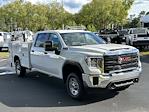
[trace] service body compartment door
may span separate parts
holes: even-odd
[[[31,68],[31,64],[30,55],[30,51],[32,43],[22,43],[21,52],[21,56],[22,54],[21,59],[21,64],[22,66],[27,68]]]

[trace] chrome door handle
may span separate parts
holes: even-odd
[[[46,52],[44,52],[44,54],[49,54]]]

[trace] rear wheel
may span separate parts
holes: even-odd
[[[85,93],[82,79],[77,76],[75,72],[74,74],[73,72],[69,74],[66,81],[66,88],[69,95],[70,96],[75,99],[82,99],[82,98],[84,94]]]
[[[19,59],[15,61],[15,70],[18,77],[22,77],[25,76],[26,72],[26,68],[21,66],[20,60]]]

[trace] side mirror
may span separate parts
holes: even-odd
[[[52,41],[46,41],[44,44],[45,51],[54,51],[55,49],[54,50]]]

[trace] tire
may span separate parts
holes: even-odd
[[[73,72],[69,74],[66,81],[66,87],[68,95],[74,99],[81,100],[83,97],[85,93],[84,87],[82,79],[77,76],[75,72],[74,74]]]
[[[19,59],[15,61],[15,70],[18,77],[24,77],[26,73],[26,68],[21,66],[20,60]]]

